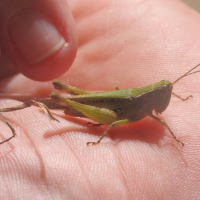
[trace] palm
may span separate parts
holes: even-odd
[[[37,108],[29,108],[5,115],[16,129],[17,137],[8,143],[1,146],[1,181],[7,184],[6,191],[14,187],[20,194],[21,190],[26,187],[26,192],[22,195],[42,197],[51,195],[55,198],[74,199],[127,199],[143,198],[152,199],[182,198],[197,194],[199,186],[196,181],[199,176],[197,165],[200,160],[198,151],[199,139],[197,134],[199,113],[195,112],[200,106],[198,102],[200,95],[195,94],[196,83],[188,77],[175,90],[182,87],[182,94],[186,96],[192,93],[195,98],[186,102],[173,99],[169,107],[164,113],[165,119],[174,132],[186,145],[183,149],[171,136],[162,125],[150,118],[146,118],[139,122],[113,128],[100,145],[92,146],[86,146],[87,141],[96,141],[106,127],[92,128],[86,126],[87,121],[63,116],[57,116],[61,123],[51,122],[46,115]],[[194,45],[193,37],[197,40],[200,31],[197,24],[188,24],[184,27],[184,20],[189,21],[190,17],[185,16],[186,9],[176,17],[177,11],[170,8],[171,5],[160,5],[159,9],[147,2],[136,6],[132,1],[121,1],[114,5],[108,3],[103,5],[99,2],[91,3],[89,8],[84,1],[77,1],[70,5],[76,21],[79,37],[79,47],[77,57],[71,69],[64,75],[60,79],[74,86],[90,90],[113,90],[117,85],[121,88],[131,88],[143,86],[164,79],[174,80],[194,65],[200,61],[188,62],[200,49]],[[6,96],[14,92],[27,99],[37,96],[43,96],[49,94],[53,89],[50,82],[47,84],[34,82],[21,75],[17,75],[7,81],[2,81],[2,87],[5,86]],[[20,103],[12,100],[2,100],[2,106],[9,107]],[[2,123],[1,134],[7,137],[10,130]],[[190,12],[191,18],[196,14]],[[193,80],[199,75],[194,75]],[[182,187],[187,188],[183,192]]]

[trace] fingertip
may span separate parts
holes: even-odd
[[[25,65],[21,65],[19,70],[22,74],[31,79],[38,81],[48,81],[56,78],[62,75],[69,69],[73,62],[76,54],[76,48],[72,49],[67,45],[69,44],[66,44],[56,52],[46,58],[42,61],[40,61],[40,62],[30,66],[25,63],[23,64]]]

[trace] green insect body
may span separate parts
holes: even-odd
[[[51,93],[51,98],[55,103],[66,107],[65,114],[71,113],[72,116],[83,117],[87,117],[92,119],[102,124],[109,125],[117,120],[129,119],[129,122],[134,122],[140,120],[150,114],[154,109],[156,113],[160,113],[164,111],[168,105],[171,97],[171,93],[173,86],[169,81],[162,81],[157,83],[153,84],[140,88],[129,89],[112,91],[107,92],[95,93],[72,96],[67,98],[60,95],[54,92]],[[55,79],[53,82],[54,85],[61,82]],[[77,110],[80,114],[79,116]]]

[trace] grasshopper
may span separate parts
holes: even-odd
[[[176,94],[172,92],[173,85],[183,78],[190,75],[195,73],[200,72],[200,70],[194,71],[200,64],[199,64],[190,70],[171,83],[171,82],[167,80],[163,80],[159,82],[142,87],[138,88],[128,89],[123,89],[123,90],[116,86],[116,90],[107,92],[96,92],[84,90],[67,85],[56,79],[53,82],[54,88],[72,95],[68,97],[64,97],[59,94],[55,92],[51,92],[50,98],[40,100],[40,103],[33,100],[27,102],[19,106],[4,109],[0,109],[1,112],[5,112],[22,109],[30,106],[37,103],[41,107],[45,110],[45,112],[49,115],[50,119],[56,120],[50,113],[49,109],[64,109],[64,113],[71,116],[78,117],[84,117],[89,118],[99,123],[99,124],[88,123],[94,126],[109,125],[108,127],[99,139],[95,142],[86,142],[93,145],[100,143],[103,138],[112,127],[118,126],[124,124],[138,121],[142,119],[147,116],[149,116],[164,125],[168,130],[174,139],[184,147],[184,143],[177,138],[165,121],[154,115],[153,111],[157,114],[161,113],[168,107],[172,94],[183,101],[187,100],[191,95],[185,98],[182,98]],[[15,136],[16,134],[14,130],[7,120],[6,120],[0,112],[0,116],[8,125],[11,129],[13,133],[11,137],[1,142],[0,144],[6,142]]]
[[[96,144],[100,143],[103,138],[112,127],[124,124],[138,121],[142,119],[148,115],[149,116],[166,126],[173,138],[183,146],[185,144],[179,140],[172,131],[165,121],[152,114],[154,110],[156,114],[161,113],[166,109],[169,103],[171,98],[171,94],[183,101],[187,100],[191,95],[185,98],[181,98],[181,97],[172,92],[173,85],[183,78],[189,75],[196,73],[200,71],[194,71],[200,64],[199,64],[178,78],[178,79],[171,83],[170,81],[165,80],[139,88],[127,89],[122,90],[116,86],[116,90],[107,92],[95,92],[84,90],[67,85],[58,80],[53,81],[54,88],[73,95],[69,97],[64,97],[59,94],[53,91],[50,96],[51,97],[50,101],[57,104],[53,106],[49,104],[47,106],[50,108],[54,108],[58,105],[63,106],[65,114],[76,117],[84,117],[89,118],[99,123],[100,124],[93,124],[94,126],[105,125],[109,125],[105,132],[102,135],[97,142],[89,142],[86,144]]]

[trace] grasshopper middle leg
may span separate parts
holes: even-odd
[[[155,116],[151,113],[150,115],[149,113],[149,116],[158,121],[164,125],[166,126],[166,127],[169,131],[174,139],[178,142],[183,146],[184,146],[184,143],[179,140],[171,130],[165,121],[160,119],[161,118],[159,118]]]

